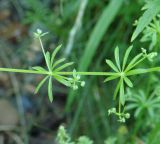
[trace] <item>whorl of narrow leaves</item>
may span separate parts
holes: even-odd
[[[144,9],[146,9],[145,11],[138,21],[137,26],[132,36],[131,41],[131,42],[135,40],[138,35],[143,31],[145,27],[149,25],[152,20],[160,11],[160,0],[152,0],[154,1],[149,1],[144,7]]]
[[[119,79],[114,92],[114,100],[116,99],[118,94],[119,94],[119,112],[111,112],[115,114],[119,117],[119,121],[121,122],[125,122],[125,117],[123,116],[124,114],[125,113],[121,112],[121,105],[124,106],[125,104],[126,99],[125,90],[125,85],[127,85],[129,87],[133,87],[133,83],[132,82],[128,77],[132,75],[134,75],[140,73],[145,73],[146,71],[147,70],[139,69],[132,69],[136,66],[142,62],[146,59],[152,61],[155,56],[157,56],[157,53],[153,52],[152,52],[148,54],[147,55],[147,51],[143,48],[142,47],[142,52],[136,56],[128,63],[128,61],[129,55],[131,51],[133,46],[130,46],[126,51],[123,59],[122,66],[121,65],[119,57],[119,48],[117,47],[116,46],[114,54],[115,56],[115,61],[116,65],[110,60],[107,59],[106,62],[111,69],[115,72],[115,75],[111,75],[107,77],[104,81],[105,82],[107,82],[115,79]]]
[[[74,63],[72,62],[64,63],[66,59],[64,58],[58,59],[60,60],[55,60],[55,58],[60,49],[62,45],[60,45],[56,48],[55,49],[51,55],[48,51],[46,52],[45,52],[41,39],[41,37],[47,34],[48,33],[42,33],[42,31],[38,29],[37,28],[37,32],[34,33],[35,37],[38,38],[41,45],[42,50],[46,63],[46,65],[48,69],[47,71],[45,68],[38,66],[32,67],[33,70],[40,72],[44,72],[49,75],[42,79],[42,80],[38,85],[35,90],[35,93],[39,93],[38,92],[42,86],[47,80],[48,78],[48,96],[51,103],[53,100],[53,86],[52,82],[53,78],[61,83],[66,86],[73,88],[73,90],[79,89],[78,88],[78,84],[79,82],[82,88],[85,84],[85,82],[80,80],[80,75],[77,74],[75,68],[73,71],[73,78],[69,78],[65,76],[58,74],[58,72],[60,72],[66,68],[72,65]]]

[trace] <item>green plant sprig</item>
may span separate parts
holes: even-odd
[[[126,100],[125,93],[125,86],[132,87],[133,87],[133,83],[131,81],[128,77],[134,75],[142,74],[147,73],[154,72],[158,72],[160,71],[160,67],[157,67],[145,69],[143,68],[135,69],[135,67],[141,63],[146,59],[152,61],[155,56],[157,56],[156,52],[147,53],[145,49],[142,48],[142,52],[136,56],[130,61],[128,65],[127,64],[128,58],[133,46],[131,46],[127,49],[123,59],[123,62],[121,66],[119,55],[119,49],[117,46],[114,53],[115,57],[115,60],[116,64],[114,64],[111,60],[107,59],[106,62],[113,71],[114,72],[78,72],[74,69],[71,73],[63,70],[73,64],[73,62],[69,62],[65,63],[65,58],[59,59],[60,60],[55,60],[56,55],[62,46],[60,45],[52,52],[54,53],[45,52],[41,38],[42,37],[46,35],[48,33],[44,33],[39,29],[36,30],[38,31],[34,33],[34,36],[39,40],[40,44],[44,57],[46,63],[47,69],[44,68],[40,66],[36,66],[31,69],[25,70],[27,69],[20,69],[4,68],[0,68],[0,71],[7,72],[23,73],[28,74],[33,74],[44,75],[44,78],[40,81],[35,90],[35,93],[39,93],[38,92],[44,83],[48,80],[48,96],[50,101],[52,102],[53,100],[53,95],[52,88],[53,90],[52,80],[54,79],[58,81],[64,85],[70,87],[74,90],[78,89],[79,86],[83,87],[85,86],[85,82],[81,80],[81,76],[90,76],[88,75],[97,76],[104,76],[108,77],[103,81],[106,82],[110,81],[118,78],[118,82],[114,93],[114,100],[116,100],[118,94],[119,94],[119,98],[118,111],[114,108],[108,110],[109,115],[114,114],[119,117],[118,121],[123,122],[125,122],[125,119],[129,118],[131,116],[127,113],[124,113],[124,109],[122,111],[122,105],[124,108]],[[68,76],[72,76],[73,77],[68,77]]]

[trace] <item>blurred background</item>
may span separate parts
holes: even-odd
[[[141,76],[133,77],[134,85],[134,89],[127,89],[127,93],[135,98],[132,102],[127,102],[131,118],[124,124],[117,122],[116,116],[108,116],[107,110],[112,107],[116,107],[116,103],[113,99],[113,93],[116,85],[115,81],[103,84],[104,76],[88,76],[82,77],[86,82],[85,87],[74,91],[53,80],[53,91],[54,99],[52,104],[48,101],[47,86],[44,85],[38,94],[33,94],[38,82],[44,77],[40,75],[26,74],[8,73],[0,72],[0,144],[10,144],[14,143],[23,144],[56,144],[55,140],[57,135],[57,131],[60,125],[64,125],[73,141],[83,134],[93,140],[95,144],[129,144],[159,144],[160,128],[160,112],[158,108],[159,100],[154,100],[155,96],[160,96],[158,74],[153,74]],[[114,48],[118,45],[120,49],[121,60],[127,47],[131,45],[130,39],[134,29],[133,22],[140,17],[142,13],[141,8],[145,5],[145,0],[0,0],[0,67],[5,67],[29,69],[30,67],[39,65],[45,67],[45,62],[38,41],[33,37],[33,33],[39,28],[50,33],[42,39],[46,50],[53,51],[56,46],[62,43],[62,47],[56,59],[64,57],[69,61],[76,62],[66,71],[71,71],[75,68],[80,71],[111,71],[105,62],[105,58],[113,59]],[[140,42],[140,37],[134,43],[134,47],[131,55],[134,56],[139,53],[141,47],[149,48],[149,42]],[[142,67],[153,66],[157,64],[159,59],[154,63],[145,62]],[[152,95],[154,103],[150,103],[151,99],[148,99]],[[157,46],[153,47],[158,51]]]

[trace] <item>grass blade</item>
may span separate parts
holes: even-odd
[[[100,43],[103,37],[110,25],[111,24],[118,13],[124,1],[125,0],[111,0],[108,5],[104,8],[100,17],[91,34],[90,33],[90,37],[87,43],[86,47],[82,56],[80,62],[78,69],[80,71],[86,71],[91,63],[93,58]],[[68,110],[70,107],[75,97],[70,90],[70,93],[68,97],[67,102],[66,109]]]

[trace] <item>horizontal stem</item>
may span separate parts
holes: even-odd
[[[4,68],[0,68],[0,71],[3,72],[11,72],[18,73],[33,74],[49,75],[73,75],[73,72],[53,72],[51,73],[47,71],[38,71],[32,70],[20,69]],[[129,71],[126,75],[128,76],[140,74],[145,73],[156,72],[160,72],[160,67],[153,67],[155,68],[143,69],[137,69]],[[119,76],[119,73],[111,72],[76,72],[76,74],[83,75],[88,75],[103,76],[109,76],[113,75],[115,76]]]
[[[31,74],[35,74],[50,75],[73,75],[73,72],[54,72],[51,74],[50,72],[46,71],[47,72],[43,71],[28,70],[24,69],[18,69],[4,68],[0,68],[0,71],[5,72],[9,72],[22,73]],[[101,76],[114,75],[118,75],[117,73],[111,72],[76,72],[76,74],[83,75],[94,75]]]

